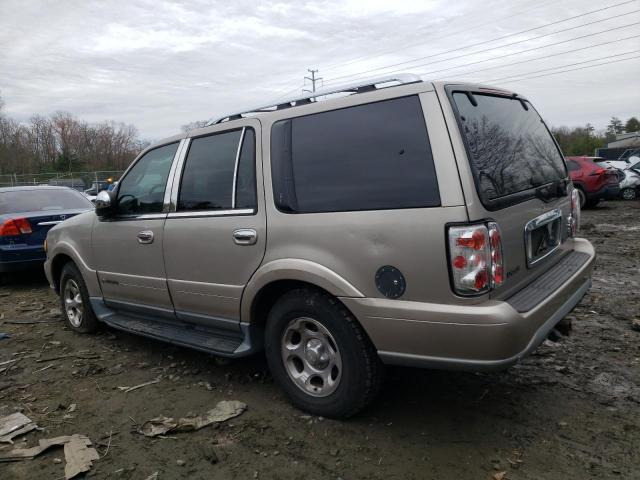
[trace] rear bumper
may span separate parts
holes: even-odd
[[[618,184],[609,184],[611,185],[606,185],[597,191],[590,193],[586,193],[586,197],[589,199],[599,199],[610,200],[619,198],[620,188]]]
[[[42,245],[0,245],[0,272],[8,272],[33,268],[41,267],[46,259],[46,255]]]
[[[575,307],[589,288],[595,253],[591,244],[583,239],[575,239],[574,250],[586,254],[585,260],[568,279],[531,309],[521,313],[508,301],[492,300],[476,305],[447,305],[372,298],[341,298],[359,320],[373,342],[384,363],[434,368],[464,370],[498,370],[507,368],[535,350],[557,323]]]

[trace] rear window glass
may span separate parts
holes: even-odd
[[[93,204],[85,197],[80,193],[71,189],[33,189],[8,192],[0,192],[0,214],[7,214],[42,211],[74,210],[79,209],[89,209],[93,208]]]
[[[474,93],[471,99],[465,92],[453,92],[453,99],[458,111],[458,118],[461,130],[466,143],[480,198],[486,205],[497,199],[536,188],[548,184],[566,177],[566,168],[562,157],[550,133],[536,111],[528,102],[509,97],[496,96]],[[477,102],[477,106],[472,105],[472,98]]]
[[[275,123],[272,132],[272,168],[275,199],[279,210],[300,213],[430,207],[440,205],[439,192],[421,104],[416,95],[290,119]]]

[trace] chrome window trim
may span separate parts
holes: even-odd
[[[191,218],[214,217],[241,215],[253,215],[256,213],[256,209],[228,209],[224,210],[212,210],[192,211],[172,212],[167,215],[167,218]]]
[[[167,217],[167,213],[154,213],[156,214],[124,215],[117,215],[111,220],[120,220],[124,221],[131,220],[143,220],[164,219]]]
[[[187,153],[192,139],[188,138],[184,140],[183,147],[177,160],[176,164],[176,168],[174,174],[174,178],[172,182],[172,186],[170,196],[170,204],[169,213],[175,212],[177,208],[178,196],[179,189],[184,165]]]
[[[558,236],[556,245],[540,257],[533,257],[530,232],[534,230],[562,218],[562,211],[559,209],[553,209],[553,210],[546,212],[531,220],[526,224],[524,229],[525,239],[527,266],[532,266],[545,258],[557,250],[561,244],[561,224],[558,228]]]
[[[239,141],[235,159],[233,178],[232,191],[231,208],[234,209],[236,208],[236,199],[237,181],[237,177],[239,162],[241,151],[246,129],[246,127],[242,127],[241,135]]]
[[[167,184],[165,188],[165,193],[163,203],[163,212],[167,213],[171,211],[171,194],[175,177],[176,168],[185,146],[188,141],[182,138],[179,145],[173,160],[168,176]]]

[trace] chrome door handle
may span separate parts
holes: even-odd
[[[252,245],[256,244],[257,240],[257,232],[253,229],[236,229],[233,233],[234,242],[239,245]]]
[[[154,241],[154,236],[153,231],[147,230],[143,231],[140,231],[137,236],[139,244],[150,244]]]

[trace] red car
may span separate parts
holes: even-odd
[[[567,165],[570,177],[579,194],[581,207],[592,207],[598,204],[602,200],[619,198],[619,177],[616,169],[610,167],[604,168],[595,163],[600,157],[576,156],[566,157]]]

